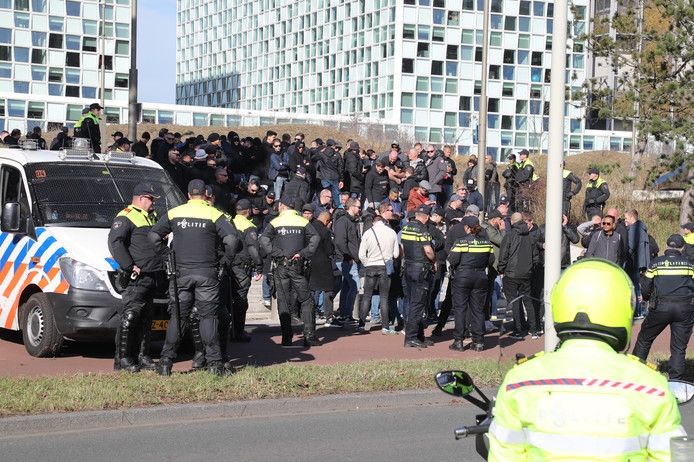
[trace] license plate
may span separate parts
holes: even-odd
[[[166,330],[169,322],[169,320],[153,320],[152,322],[151,329],[154,331],[161,331]]]

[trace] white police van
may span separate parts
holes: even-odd
[[[0,328],[22,331],[25,348],[33,356],[41,357],[58,355],[65,340],[112,340],[119,321],[121,299],[117,276],[118,265],[111,256],[107,244],[107,238],[114,216],[131,202],[134,186],[143,181],[150,182],[161,197],[154,205],[160,217],[169,209],[185,202],[185,197],[162,168],[150,160],[123,153],[94,154],[88,149],[73,149],[58,151],[36,150],[32,143],[25,143],[21,149],[0,149],[0,203],[2,207],[0,221]],[[166,328],[166,300],[163,293],[155,301],[154,330]]]

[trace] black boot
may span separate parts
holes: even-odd
[[[231,321],[231,317],[228,311],[225,307],[221,307],[218,311],[218,320],[219,342],[219,346],[223,362],[225,363],[229,361],[228,354],[227,355]]]
[[[282,347],[291,347],[292,345],[293,332],[291,324],[292,323],[290,315],[288,313],[280,314],[280,322],[282,335],[282,339],[281,343]]]
[[[454,341],[450,346],[449,344],[449,349],[462,352],[463,350],[464,352],[464,348],[462,340],[454,340]]]
[[[315,336],[315,331],[311,329],[307,329],[305,330],[304,331],[304,346],[309,348],[313,346],[321,346],[322,344],[319,339]]]
[[[156,365],[156,374],[163,376],[170,376],[172,372],[172,368],[173,364],[172,360],[168,358],[161,358]]]
[[[200,369],[204,368],[206,364],[204,344],[203,343],[200,332],[200,321],[196,310],[194,309],[190,317],[190,327],[195,351],[192,362],[192,369]]]
[[[127,311],[122,315],[121,324],[117,333],[117,350],[116,357],[118,360],[114,365],[114,370],[123,370],[127,372],[139,372],[141,367],[133,360],[130,354],[132,350],[133,339],[135,332],[134,328],[138,320],[138,314],[132,311]]]
[[[151,318],[147,317],[141,320],[138,331],[138,337],[140,348],[138,359],[139,366],[143,370],[154,371],[156,367],[155,363],[152,359],[149,354],[151,339]]]

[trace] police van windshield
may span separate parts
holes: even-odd
[[[160,217],[169,209],[185,202],[185,198],[179,189],[172,183],[164,170],[128,164],[100,163],[95,162],[83,163],[56,163],[28,163],[25,168],[33,203],[32,207],[37,225],[109,228],[118,212],[131,203],[134,187],[141,182],[147,182],[153,185],[155,192],[161,197],[155,201],[155,209]]]

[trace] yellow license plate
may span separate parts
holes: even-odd
[[[154,331],[161,331],[166,330],[169,322],[169,320],[153,320],[152,322],[151,329]]]

